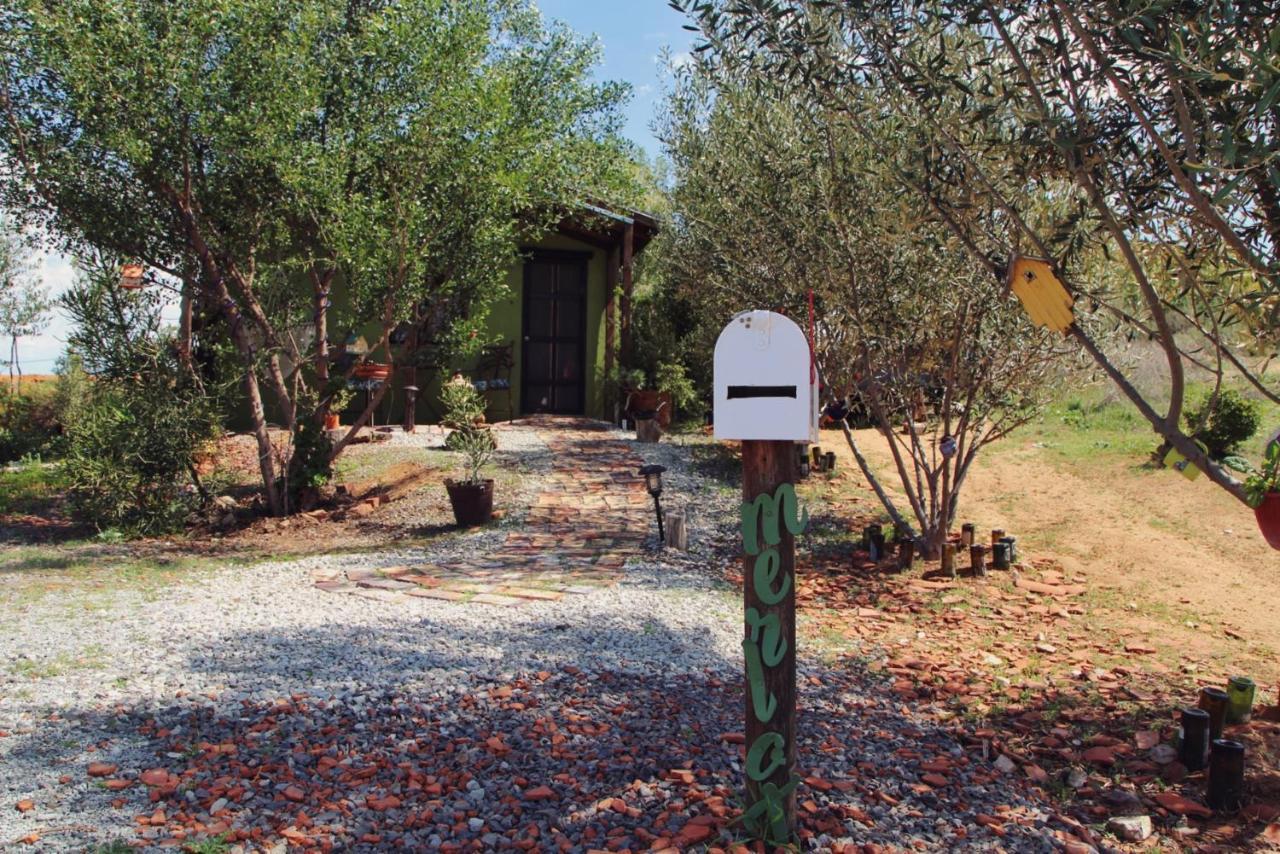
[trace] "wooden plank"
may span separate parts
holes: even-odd
[[[794,534],[781,496],[794,487],[796,461],[795,442],[750,440],[742,442],[744,518],[743,523],[744,567],[744,647],[746,667],[745,738],[747,749],[747,812],[767,798],[770,785],[785,794],[781,803],[783,814],[781,822],[772,822],[769,832],[773,843],[788,841],[795,828],[796,797],[794,792],[796,679],[795,648],[795,555]],[[782,642],[785,650],[777,655]]]
[[[622,293],[620,302],[621,316],[621,363],[627,367],[632,367],[632,332],[631,319],[633,291],[633,267],[634,223],[627,223],[624,228],[621,250]]]
[[[611,246],[606,255],[605,345],[604,362],[604,374],[607,384],[614,373],[617,331],[617,309],[616,304],[620,259],[620,246]],[[612,422],[617,423],[619,414],[617,410],[620,404],[616,385],[607,385],[606,414],[612,416]]]

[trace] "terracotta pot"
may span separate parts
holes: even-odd
[[[340,426],[340,416],[336,413],[330,413],[325,416],[324,423],[324,430],[337,430]]]
[[[389,378],[391,373],[391,365],[382,363],[362,363],[356,367],[353,373],[354,377],[361,379],[370,379],[385,380]]]
[[[461,482],[446,480],[446,487],[457,524],[462,527],[469,527],[488,523],[492,517],[494,480],[487,479],[477,483]]]
[[[1264,497],[1262,504],[1255,508],[1255,515],[1260,529],[1267,542],[1274,548],[1280,550],[1280,492],[1269,492]]]
[[[647,417],[656,419],[658,423],[664,430],[670,426],[672,415],[671,393],[652,390],[629,391],[627,398],[626,410],[633,420],[639,420]]]

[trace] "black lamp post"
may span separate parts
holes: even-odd
[[[662,492],[662,473],[667,470],[663,465],[653,464],[641,467],[639,473],[645,477],[645,485],[648,492],[654,499],[655,511],[658,527],[660,547],[665,541],[663,514],[660,504],[660,496]]]
[[[415,385],[407,385],[403,389],[406,397],[404,417],[402,426],[405,433],[412,433],[415,431],[416,421],[416,397],[420,389]]]

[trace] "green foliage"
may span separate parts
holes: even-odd
[[[930,219],[924,203],[898,190],[887,150],[913,149],[921,143],[884,121],[874,142],[859,134],[847,112],[814,110],[777,81],[737,78],[727,69],[721,77],[697,65],[680,73],[659,132],[674,165],[673,206],[682,213],[670,224],[664,250],[670,287],[703,323],[683,336],[707,354],[727,320],[746,308],[770,308],[796,319],[808,334],[811,298],[814,306],[812,337],[825,403],[847,398],[864,407],[900,455],[893,470],[928,551],[938,547],[955,514],[964,477],[977,451],[1033,416],[1047,388],[1053,341],[1030,325],[1016,304],[1006,298],[1003,285],[966,255],[963,245]],[[960,453],[949,462],[937,450],[936,437],[946,434],[957,438]],[[900,531],[912,530],[885,490],[879,492]],[[878,114],[870,97],[856,112],[870,121]],[[903,433],[906,412],[912,422],[927,421],[925,429]],[[999,215],[990,210],[973,212],[995,226]]]
[[[1276,167],[1280,29],[1269,4],[1097,2],[986,3],[979,0],[870,0],[858,3],[800,0],[741,3],[730,0],[673,0],[697,22],[706,43],[697,55],[712,76],[783,89],[782,99],[809,115],[847,117],[846,130],[876,148],[896,193],[909,193],[923,201],[921,215],[950,233],[993,280],[1001,281],[1015,253],[1048,257],[1076,303],[1070,336],[1133,403],[1149,426],[1167,439],[1179,434],[1189,365],[1216,362],[1280,401],[1274,377],[1255,371],[1235,353],[1241,343],[1274,354],[1280,306],[1280,174]],[[1164,389],[1142,391],[1133,371],[1115,360],[1115,347],[1140,338],[1157,342],[1164,362]],[[1207,466],[1211,479],[1238,497],[1241,486],[1215,464]],[[808,249],[785,229],[777,237],[803,260]],[[780,170],[804,165],[778,157]],[[838,157],[843,135],[836,135],[831,156]]]
[[[441,390],[441,402],[444,412],[442,425],[455,430],[465,430],[484,420],[485,406],[485,399],[472,383],[460,377],[443,384]]]
[[[293,435],[293,445],[289,469],[289,488],[291,506],[299,506],[299,500],[304,490],[315,490],[329,483],[333,475],[333,466],[331,458],[332,443],[325,428],[313,418],[304,418]]]
[[[0,463],[18,460],[31,455],[48,455],[55,452],[58,439],[62,432],[62,414],[59,410],[54,385],[49,383],[24,383],[16,395],[6,387],[0,389]]]
[[[1249,475],[1245,482],[1246,497],[1250,506],[1257,507],[1261,505],[1266,495],[1273,492],[1280,492],[1280,442],[1274,442],[1267,448],[1263,466]]]
[[[95,380],[73,393],[70,380],[65,393],[68,402],[66,452],[60,468],[67,485],[69,503],[78,517],[100,529],[150,535],[174,530],[201,501],[201,485],[196,474],[196,458],[220,433],[218,411],[221,400],[211,387],[181,364],[172,338],[160,329],[158,301],[140,292],[123,294],[115,288],[116,265],[99,259],[86,264],[83,273],[61,301],[76,325],[68,340],[74,357],[95,367]]]
[[[469,428],[457,430],[449,436],[454,441],[448,446],[464,454],[464,474],[462,482],[475,484],[481,481],[480,471],[492,457],[496,447],[495,441],[487,428],[473,426]]]
[[[1256,433],[1261,424],[1261,411],[1258,404],[1230,388],[1223,388],[1215,395],[1209,395],[1184,413],[1184,420],[1192,438],[1204,443],[1212,457],[1219,460],[1235,451]]]
[[[446,448],[464,453],[465,459],[465,481],[472,483],[479,481],[479,471],[489,460],[496,446],[493,436],[483,423],[485,406],[484,397],[471,383],[460,375],[442,385],[441,400],[444,411],[443,424],[452,430],[446,437]]]
[[[690,415],[700,398],[698,390],[688,375],[684,366],[674,362],[660,362],[654,372],[654,385],[660,391],[670,393],[675,411]]]
[[[226,854],[233,849],[227,838],[227,834],[220,834],[195,842],[187,843],[182,850],[188,854]]]
[[[30,248],[17,232],[15,226],[6,218],[0,216],[0,335],[10,338],[10,349],[8,362],[11,376],[15,372],[18,362],[18,342],[21,337],[39,334],[47,324],[51,306],[47,291],[35,273],[30,257]]]
[[[48,504],[64,486],[56,466],[48,465],[33,459],[11,470],[0,471],[0,513],[36,513],[45,511]]]
[[[482,343],[474,335],[494,301],[505,296],[505,273],[522,243],[546,231],[584,196],[627,199],[635,183],[626,148],[617,137],[626,86],[594,79],[599,47],[559,25],[546,25],[532,0],[415,0],[369,3],[324,0],[67,0],[15,0],[0,17],[0,48],[5,56],[0,158],[6,165],[0,201],[78,246],[88,245],[169,274],[192,290],[202,336],[231,341],[250,398],[261,388],[277,413],[306,413],[298,390],[318,388],[316,352],[302,352],[291,332],[337,305],[342,316],[322,317],[329,333],[377,324],[385,337],[402,322],[417,323],[436,366]],[[274,512],[285,512],[261,408],[252,401],[266,496]],[[302,369],[286,382],[281,364],[287,360]]]

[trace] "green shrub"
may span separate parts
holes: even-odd
[[[54,384],[46,383],[25,384],[16,395],[6,386],[0,389],[0,463],[8,463],[35,455],[49,455],[62,430],[56,403]]]
[[[675,410],[683,414],[691,414],[691,410],[699,401],[698,391],[682,364],[674,362],[661,362],[655,370],[654,384],[658,390],[669,393]]]
[[[1184,421],[1193,438],[1203,443],[1212,457],[1219,459],[1231,453],[1255,434],[1261,424],[1261,413],[1257,403],[1230,389],[1222,389],[1215,399],[1213,395],[1208,396],[1184,413]]]
[[[442,423],[453,431],[446,438],[446,446],[452,450],[467,450],[473,438],[482,437],[476,440],[485,444],[492,450],[494,441],[488,430],[478,426],[483,424],[485,409],[485,399],[470,382],[458,375],[444,384],[441,389],[441,401],[444,412]]]
[[[69,430],[66,453],[61,465],[70,505],[77,518],[101,529],[120,529],[134,534],[153,535],[180,529],[185,517],[202,502],[193,467],[196,454],[218,436],[218,417],[200,396],[186,393],[160,378],[148,377],[129,384],[98,383]]]
[[[119,263],[101,259],[86,265],[83,273],[60,300],[75,324],[68,341],[72,353],[61,394],[66,431],[65,454],[61,467],[70,505],[77,518],[100,529],[150,536],[179,529],[185,517],[205,498],[196,470],[196,458],[221,433],[218,402],[227,389],[211,376],[199,377],[180,362],[176,343],[161,321],[162,302],[156,294],[144,291],[125,292],[117,288]],[[92,382],[82,381],[76,356],[95,376]]]

